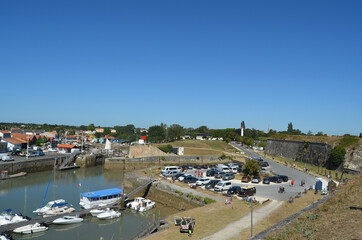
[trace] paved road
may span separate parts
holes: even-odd
[[[235,237],[239,235],[241,231],[247,228],[250,228],[251,224],[251,214],[248,215],[243,217],[237,221],[231,223],[221,230],[207,237],[203,238],[203,240],[210,240],[229,239]],[[255,211],[253,211],[253,224],[255,224],[264,218],[279,207],[281,206],[282,202],[276,201],[274,201],[265,206],[261,206],[260,208]]]
[[[12,156],[11,153],[12,152],[7,152],[8,155],[12,157],[14,158],[14,161],[0,161],[0,165],[1,164],[9,162],[19,162],[29,160],[33,160],[42,159],[58,157],[65,157],[70,156],[70,152],[69,154],[67,153],[65,154],[53,152],[45,152],[45,154],[44,156],[30,157],[27,159],[26,157],[18,156]]]

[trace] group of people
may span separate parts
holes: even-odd
[[[196,173],[198,177],[203,177],[203,172],[201,171],[195,171],[195,175]]]

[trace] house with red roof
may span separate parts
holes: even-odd
[[[8,131],[4,130],[0,130],[0,138],[7,138],[11,137],[11,133]]]

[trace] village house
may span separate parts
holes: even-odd
[[[0,133],[0,138],[10,138],[11,137],[11,133],[10,132],[5,130],[1,130]]]

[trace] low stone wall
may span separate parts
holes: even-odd
[[[8,171],[8,175],[13,174],[21,172],[28,172],[26,173],[38,172],[42,171],[51,170],[54,168],[54,163],[55,165],[56,158],[44,158],[40,159],[34,159],[28,160],[18,161],[3,163],[0,166],[0,171]]]
[[[103,165],[105,163],[105,159],[103,155],[78,155],[76,158],[75,162],[76,164],[77,165],[84,168],[86,167],[90,167],[99,165]]]
[[[157,166],[170,166],[175,165],[200,164],[216,164],[230,162],[230,160],[226,160],[220,161],[217,156],[153,156],[155,157],[133,158],[105,158],[105,164],[104,168],[110,170],[123,170],[130,171]]]

